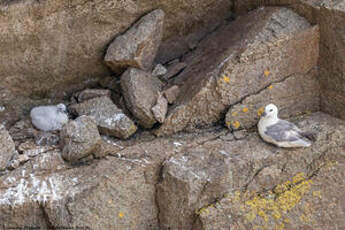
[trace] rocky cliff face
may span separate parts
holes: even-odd
[[[0,229],[20,228],[129,229],[133,230],[154,229],[198,230],[225,229],[345,229],[344,197],[341,192],[344,188],[345,122],[337,118],[344,118],[345,52],[345,1],[288,0],[256,1],[182,1],[110,1],[0,1],[1,42],[0,47],[0,169]],[[294,122],[303,129],[317,133],[317,139],[310,148],[284,149],[267,144],[259,137],[255,127],[267,103],[275,103],[280,109],[280,116]],[[63,102],[67,105],[70,121],[60,130],[44,132],[34,128],[28,114],[33,105],[53,104]]]

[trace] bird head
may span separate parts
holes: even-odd
[[[57,108],[58,112],[65,113],[66,113],[66,106],[63,104],[61,103],[57,105]]]
[[[278,116],[278,110],[277,106],[274,105],[274,104],[270,104],[266,106],[265,109],[264,114],[263,112],[262,117],[269,118],[277,118]]]

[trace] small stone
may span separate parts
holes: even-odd
[[[248,134],[246,130],[238,130],[240,131],[235,131],[233,134],[235,139],[237,140],[244,139],[247,135]]]
[[[175,76],[176,75],[180,72],[185,68],[186,68],[187,64],[183,62],[177,62],[172,64],[167,67],[167,72],[163,77],[164,80],[168,80]]]
[[[80,116],[75,120],[70,122],[64,127],[60,133],[63,147],[62,156],[65,160],[73,163],[78,161],[83,158],[87,157],[93,153],[97,151],[100,146],[101,142],[101,138],[99,133],[97,127],[96,121],[92,118],[88,116]]]
[[[124,97],[127,107],[131,112],[137,119],[139,124],[145,128],[150,128],[157,122],[151,110],[154,105],[156,104],[159,92],[160,92],[162,85],[161,81],[157,78],[148,73],[138,69],[134,68],[129,68],[121,77],[121,85]]]
[[[4,126],[0,125],[0,170],[5,170],[8,163],[16,152],[15,148],[15,144],[12,139],[8,132],[5,128]]]
[[[163,25],[165,13],[162,10],[158,9],[144,16],[127,31],[122,35],[118,36],[110,45],[105,56],[105,63],[115,72],[122,72],[122,70],[128,67],[135,67],[143,70],[147,70],[151,69],[153,61],[160,45],[163,34]]]
[[[35,137],[36,133],[38,132],[33,126],[30,119],[23,119],[25,120],[21,120],[16,123],[9,129],[9,133],[14,141],[24,140],[26,139]]]
[[[137,128],[132,120],[125,115],[122,110],[121,110],[113,103],[109,97],[104,96],[91,99],[79,104],[72,105],[69,109],[79,115],[79,116],[84,115],[90,116],[94,118],[98,126],[99,130],[102,134],[113,136],[120,138],[125,139],[129,137],[136,132]]]
[[[159,77],[165,75],[167,73],[167,69],[161,64],[157,64],[153,71],[152,72],[152,76],[157,77],[157,76]]]
[[[58,134],[57,133],[47,132],[38,132],[35,136],[35,142],[37,145],[44,146],[49,146],[58,145],[60,138]]]
[[[163,94],[167,100],[168,100],[169,104],[173,104],[174,103],[176,99],[179,94],[179,87],[176,85],[173,86],[163,91]]]
[[[111,94],[110,90],[102,89],[86,89],[78,94],[78,102],[80,103],[86,101],[86,100],[98,97],[106,96],[110,97],[111,95]]]
[[[152,111],[156,120],[161,123],[163,123],[165,119],[168,108],[168,102],[166,98],[161,94],[158,97],[156,105],[152,108]]]

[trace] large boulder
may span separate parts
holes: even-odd
[[[11,159],[14,154],[16,153],[15,149],[15,145],[11,137],[8,132],[3,125],[0,124],[0,171],[6,169],[8,163]]]
[[[318,24],[320,29],[320,49],[319,62],[320,74],[319,76],[321,88],[321,108],[322,110],[340,118],[345,119],[345,107],[343,102],[345,99],[345,80],[345,65],[343,60],[345,59],[345,41],[344,37],[345,31],[345,5],[344,1],[338,0],[339,1],[325,0],[321,1],[317,0],[271,0],[267,1],[251,0],[234,0],[234,9],[237,14],[244,14],[260,6],[266,5],[281,5],[288,6],[294,10],[314,24]]]
[[[191,229],[195,218],[195,211],[213,202],[228,191],[231,181],[230,156],[222,152],[212,152],[202,147],[172,157],[165,162],[162,171],[162,180],[157,187],[157,199],[160,211],[159,216],[161,229]]]
[[[136,68],[130,68],[122,74],[121,79],[121,86],[124,97],[127,107],[131,112],[137,119],[139,124],[145,128],[150,128],[157,122],[151,109],[155,106],[161,89],[162,88],[162,84],[158,78],[151,75],[151,74]]]
[[[169,1],[163,0],[154,1],[149,0],[137,1],[129,0],[119,1],[107,0],[99,2],[91,1],[86,2],[80,1],[61,1],[49,0],[39,3],[33,0],[27,1],[2,1],[0,5],[1,38],[0,49],[0,57],[2,61],[0,68],[0,75],[1,87],[11,92],[17,100],[13,101],[6,106],[8,111],[18,107],[18,117],[23,111],[23,104],[28,105],[34,99],[40,104],[48,103],[38,101],[41,98],[61,98],[69,92],[80,90],[95,83],[102,77],[109,75],[110,71],[103,61],[106,48],[114,38],[125,31],[141,17],[151,11],[160,8],[166,13],[163,40],[159,57],[161,63],[179,56],[188,50],[190,41],[196,41],[213,29],[227,17],[231,9],[232,2],[227,0],[202,0],[198,1],[178,0]]]
[[[60,133],[61,139],[61,144],[63,147],[62,153],[62,157],[67,161],[73,163],[77,162],[82,159],[87,157],[92,154],[95,154],[100,149],[101,137],[98,131],[96,122],[93,118],[86,116],[80,116],[75,120],[71,121],[63,127]]]
[[[100,97],[97,97],[78,104],[75,104],[69,107],[71,111],[79,115],[79,116],[84,115],[90,116],[95,119],[98,126],[100,132],[103,134],[125,139],[129,137],[135,133],[137,129],[133,121],[124,114],[111,100],[108,96],[104,96]]]
[[[315,68],[306,74],[294,74],[282,82],[274,83],[263,90],[260,93],[253,95],[247,97],[239,103],[232,106],[228,111],[225,118],[225,125],[233,130],[245,128],[248,129],[254,126],[258,123],[261,113],[263,113],[265,106],[270,103],[277,105],[279,109],[279,116],[282,118],[286,118],[291,117],[305,113],[315,112],[320,110],[320,89],[318,79],[318,71]]]
[[[178,131],[195,129],[195,127],[205,127],[217,122],[231,105],[238,103],[246,97],[258,93],[273,83],[281,81],[295,74],[307,74],[317,63],[319,48],[319,31],[317,26],[311,26],[306,20],[287,8],[275,8],[265,7],[252,12],[221,28],[200,43],[196,50],[186,57],[187,68],[175,79],[177,83],[182,85],[176,102],[169,110],[167,118],[163,124],[157,131],[157,135],[167,135]]]
[[[135,67],[147,71],[151,70],[157,52],[160,45],[163,34],[164,17],[165,13],[161,10],[155,10],[144,16],[127,31],[122,35],[115,38],[108,48],[105,58],[106,64],[115,72],[119,72],[128,67]]]

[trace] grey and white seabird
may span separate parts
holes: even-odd
[[[313,133],[309,132],[304,132],[297,127],[297,126],[290,122],[285,120],[281,120],[278,116],[278,108],[274,104],[270,104],[265,107],[265,111],[261,116],[258,126],[259,133],[263,140],[269,143],[271,143],[279,147],[289,148],[298,147],[307,147],[311,146],[312,142],[315,138]]]
[[[37,128],[44,131],[48,131],[61,130],[64,124],[68,123],[68,116],[66,110],[66,106],[63,104],[57,104],[59,105],[40,106],[33,108],[30,113],[32,124]]]

